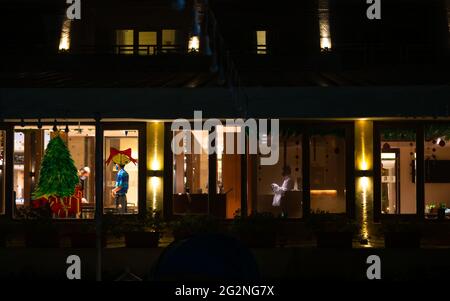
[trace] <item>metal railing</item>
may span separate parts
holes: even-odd
[[[150,55],[173,54],[185,54],[189,53],[187,47],[183,47],[180,45],[112,45],[108,46],[90,45],[84,45],[70,51],[70,53],[79,54],[105,54],[128,55]]]

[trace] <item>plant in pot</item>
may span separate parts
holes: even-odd
[[[385,244],[385,248],[419,248],[420,246],[421,237],[420,224],[416,222],[411,222],[394,219],[396,220],[385,221],[382,223],[381,230],[384,236]]]
[[[232,233],[238,237],[246,246],[257,248],[266,248],[275,247],[277,242],[277,231],[279,219],[275,217],[272,213],[266,212],[252,212],[249,216],[243,217],[238,211],[234,217],[232,224]]]
[[[446,216],[446,205],[445,203],[441,203],[439,206],[437,213],[438,217],[438,220],[445,220]]]
[[[83,223],[78,227],[77,231],[70,233],[71,247],[74,248],[95,248],[97,243],[97,236],[95,222],[93,221],[87,223]],[[106,236],[102,234],[101,237],[101,245],[103,248],[106,247]]]
[[[50,208],[46,206],[36,208],[26,207],[16,211],[16,218],[21,220],[21,224],[23,228],[25,237],[25,246],[31,248],[58,248],[60,245],[60,236],[57,227],[56,227],[52,218]]]
[[[352,244],[353,238],[358,231],[358,227],[354,220],[349,218],[345,215],[333,214],[323,211],[318,210],[316,211],[312,211],[306,219],[306,224],[315,234],[317,241],[317,247],[322,248],[352,248]]]
[[[149,212],[144,216],[136,216],[129,219],[123,224],[123,232],[125,237],[125,241],[126,247],[133,248],[153,248],[158,247],[159,241],[162,235],[163,223],[161,217],[161,213],[155,210]]]
[[[184,215],[177,220],[170,223],[170,227],[172,231],[173,236],[175,241],[185,239],[195,235],[206,234],[218,233],[220,227],[219,222],[216,218],[206,215]]]

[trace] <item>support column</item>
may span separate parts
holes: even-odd
[[[373,156],[373,121],[367,120],[357,120],[355,123],[355,182],[356,180],[355,198],[356,218],[357,222],[360,226],[360,240],[362,245],[370,246],[373,233],[373,166],[374,159]]]

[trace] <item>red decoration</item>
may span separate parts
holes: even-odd
[[[81,205],[83,194],[80,186],[78,184],[73,195],[69,197],[62,197],[50,196],[49,198],[43,197],[32,201],[32,206],[35,208],[46,206],[48,204],[52,213],[53,217],[59,218],[78,217],[81,211]]]
[[[119,163],[117,162],[115,162],[114,157],[116,157],[118,155],[122,155],[126,156],[129,160],[135,164],[137,163],[137,160],[132,158],[132,152],[131,148],[125,149],[127,150],[122,150],[122,151],[115,148],[110,148],[110,154],[107,160],[106,159],[106,164],[109,164],[111,161],[112,159],[115,163]]]

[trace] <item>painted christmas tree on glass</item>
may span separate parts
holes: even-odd
[[[41,165],[38,184],[33,194],[35,207],[41,206],[49,204],[54,217],[76,217],[80,210],[80,202],[82,194],[78,186],[79,180],[76,167],[67,147],[59,133],[57,133],[50,141],[45,152]]]

